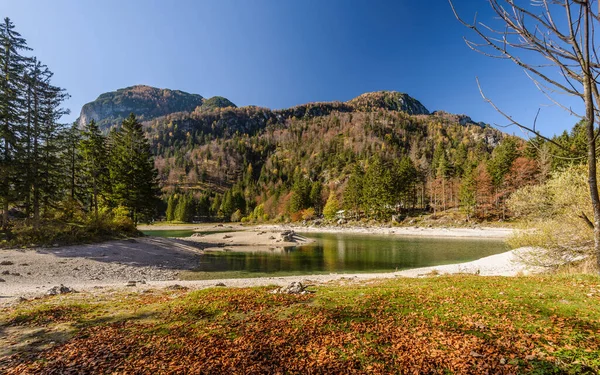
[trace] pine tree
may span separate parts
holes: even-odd
[[[79,149],[83,160],[81,174],[85,183],[84,187],[86,194],[89,198],[89,206],[97,218],[99,206],[99,195],[106,193],[106,187],[108,183],[108,156],[107,152],[106,141],[95,121],[93,120],[86,124],[83,130],[82,139],[79,146]]]
[[[178,200],[175,195],[170,195],[168,199],[166,214],[166,220],[169,221],[174,221],[175,219],[175,214],[178,201]]]
[[[310,203],[314,209],[316,214],[320,214],[323,208],[322,195],[322,186],[321,182],[317,181],[314,181],[311,186],[309,197]]]
[[[363,202],[369,213],[376,218],[383,218],[392,208],[394,199],[393,192],[393,184],[391,172],[391,168],[379,157],[377,156],[372,159],[364,177],[363,190]]]
[[[124,121],[120,129],[111,133],[112,138],[109,143],[111,148],[110,175],[113,189],[112,194],[116,203],[128,209],[131,218],[135,223],[144,219],[149,220],[154,216],[158,201],[159,190],[157,180],[157,172],[154,166],[154,161],[150,150],[150,146],[144,135],[141,123],[140,124],[133,113]]]
[[[41,210],[50,211],[63,197],[63,188],[65,184],[65,176],[62,170],[64,165],[62,152],[65,151],[66,144],[64,139],[67,135],[64,126],[58,122],[61,116],[70,112],[61,108],[61,104],[68,96],[62,89],[51,84],[52,74],[47,67],[34,58],[24,75],[23,81],[25,89],[25,125],[21,134],[23,145],[17,162],[23,171],[20,178],[21,194],[25,202],[26,215],[29,219],[32,215],[34,228],[40,225]]]
[[[23,122],[23,108],[24,102],[23,95],[24,91],[23,78],[29,60],[20,53],[31,49],[27,47],[25,39],[15,30],[10,18],[5,18],[4,22],[0,24],[0,134],[0,198],[3,212],[2,221],[2,227],[6,228],[8,224],[8,212],[10,204],[17,199],[18,173],[19,162],[17,153],[21,147],[21,138]]]
[[[83,160],[80,151],[80,143],[82,139],[82,135],[77,122],[75,122],[66,132],[64,138],[64,168],[68,198],[70,200],[74,202],[78,200],[82,197],[82,190],[81,171],[83,167]]]
[[[364,173],[362,169],[359,165],[355,165],[355,166],[348,180],[345,191],[343,196],[344,200],[344,207],[354,213],[355,217],[357,217],[362,209],[363,199],[363,185]]]

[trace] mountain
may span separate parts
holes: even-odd
[[[430,112],[422,103],[404,93],[385,91],[366,93],[348,101],[314,102],[277,110],[254,106],[237,107],[223,96],[206,99],[199,96],[187,106],[166,105],[169,100],[154,100],[162,90],[138,86],[103,95],[82,110],[83,121],[91,117],[89,108],[95,106],[107,109],[103,116],[95,117],[107,127],[121,115],[109,110],[117,98],[130,97],[129,92],[146,92],[150,93],[127,107],[127,111],[143,109],[140,115],[155,157],[155,162],[165,199],[170,202],[171,214],[176,201],[191,204],[190,208],[179,212],[191,212],[199,216],[258,220],[262,217],[280,220],[298,220],[305,209],[312,208],[317,214],[321,212],[329,196],[336,196],[341,206],[354,211],[363,211],[375,218],[394,207],[425,210],[455,208],[461,204],[460,197],[474,196],[484,215],[490,215],[492,205],[497,208],[499,201],[487,202],[497,195],[490,188],[488,170],[502,176],[512,170],[512,164],[523,148],[522,140],[507,135],[483,123],[476,123],[469,116],[452,114],[442,111]],[[469,185],[489,189],[467,194],[463,190],[463,181],[480,181]],[[349,196],[356,195],[357,185],[365,189],[355,205]],[[172,91],[170,96],[180,98],[190,94]],[[100,105],[101,98],[107,98],[108,104]]]
[[[119,123],[132,112],[141,120],[146,121],[172,113],[193,111],[198,107],[207,110],[223,107],[236,106],[226,98],[218,97],[206,99],[200,95],[192,94],[177,90],[161,89],[143,85],[137,85],[102,94],[94,101],[83,105],[78,122],[81,127],[93,119],[104,129]]]

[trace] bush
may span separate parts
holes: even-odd
[[[308,208],[302,211],[302,215],[301,215],[303,220],[311,220],[315,218],[315,209],[311,207],[312,208]]]
[[[1,248],[69,245],[99,242],[107,240],[131,237],[136,237],[141,235],[133,222],[129,217],[121,215],[121,211],[117,210],[113,211],[109,210],[101,210],[98,215],[82,215],[79,221],[51,220],[42,221],[37,229],[23,221],[13,221],[13,227],[1,233],[3,239],[0,243]],[[79,213],[72,215],[67,215],[62,217],[77,217]]]
[[[329,220],[335,219],[336,215],[339,210],[339,203],[336,196],[334,192],[331,192],[325,205],[323,211],[323,213],[326,219],[331,219]]]
[[[518,232],[507,241],[511,247],[531,247],[545,249],[531,253],[525,260],[529,263],[549,267],[557,267],[562,264],[593,256],[593,231],[582,218],[582,214],[592,219],[592,211],[587,183],[587,170],[585,165],[577,165],[553,173],[548,181],[541,185],[524,187],[513,193],[506,203],[515,216],[524,220],[527,228],[535,228],[534,230],[528,229]]]
[[[233,222],[240,222],[243,216],[242,212],[238,209],[231,215],[231,219],[229,219]]]

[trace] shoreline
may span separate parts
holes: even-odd
[[[293,230],[298,233],[330,233],[353,234],[376,235],[391,235],[413,237],[442,237],[496,239],[506,239],[516,231],[516,229],[504,227],[438,227],[400,226],[348,226],[326,225],[322,226],[291,224],[266,224],[246,225],[230,223],[228,224],[162,224],[142,225],[138,226],[138,230],[192,230],[196,232],[209,231],[217,231],[221,232],[236,231],[274,231],[279,232],[287,230]]]
[[[247,287],[273,285],[284,286],[294,281],[300,281],[311,284],[322,284],[332,282],[363,282],[370,280],[403,277],[417,277],[467,273],[485,276],[516,276],[530,272],[518,258],[519,249],[479,259],[471,262],[443,265],[381,273],[342,273],[244,278],[233,278],[202,280],[181,280],[179,274],[194,269],[201,260],[204,251],[235,249],[239,250],[264,248],[269,250],[277,246],[297,245],[305,243],[302,236],[297,237],[298,242],[289,243],[282,240],[279,236],[265,244],[259,246],[260,238],[276,237],[270,235],[286,230],[304,232],[349,233],[403,236],[415,229],[399,230],[405,228],[367,228],[339,230],[341,228],[313,228],[306,232],[306,227],[276,226],[263,226],[247,227],[233,226],[222,226],[225,231],[244,229],[226,240],[241,240],[237,245],[227,243],[222,245],[224,233],[214,233],[204,236],[197,237],[197,241],[154,237],[146,237],[87,245],[80,245],[50,248],[0,250],[0,269],[2,282],[0,282],[0,307],[12,304],[23,298],[33,298],[42,296],[51,288],[62,284],[81,292],[120,290],[140,291],[179,285],[194,289],[213,287],[222,282],[228,287]],[[440,229],[448,238],[503,238],[513,230],[493,230],[465,228],[460,230]],[[425,228],[417,231],[417,236],[436,236],[440,228]],[[202,226],[204,230],[213,228]],[[132,280],[134,285],[127,286]]]

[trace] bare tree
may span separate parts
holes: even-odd
[[[593,213],[593,221],[583,214],[582,218],[594,229],[594,250],[598,267],[600,270],[600,202],[597,177],[597,150],[600,131],[598,124],[600,97],[598,82],[600,74],[600,62],[596,47],[595,28],[600,26],[600,14],[593,11],[595,0],[533,0],[527,1],[503,0],[488,0],[489,5],[499,20],[497,25],[484,24],[475,20],[470,24],[458,15],[452,0],[449,0],[455,16],[464,25],[470,29],[479,37],[478,41],[464,39],[470,48],[489,57],[509,60],[523,69],[538,89],[554,103],[585,122],[587,146],[588,182]],[[480,86],[480,91],[485,100],[489,103],[513,125],[555,144],[561,146],[539,132],[534,122],[531,126],[516,121],[484,96]],[[582,114],[555,99],[554,94],[566,94],[580,99],[585,109]]]

